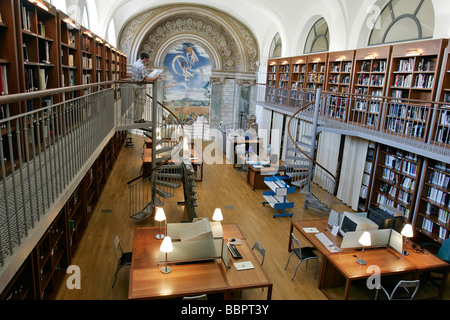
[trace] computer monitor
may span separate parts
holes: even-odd
[[[360,231],[365,230],[369,230],[378,229],[378,225],[374,222],[367,218],[359,216],[353,213],[345,212],[344,212],[340,225],[340,229],[339,231],[342,236],[345,236],[346,232]]]

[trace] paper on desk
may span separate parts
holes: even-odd
[[[318,229],[314,227],[309,227],[311,228],[303,228],[303,230],[307,233],[318,233],[319,231]]]
[[[254,269],[254,267],[251,261],[244,261],[242,262],[238,262],[234,263],[234,265],[238,271],[252,269]]]

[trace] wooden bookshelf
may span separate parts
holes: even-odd
[[[85,187],[82,181],[71,196],[66,204],[67,222],[68,244],[69,256],[71,260],[76,250],[78,244],[81,239],[86,226],[86,209],[84,191],[85,193]]]
[[[290,77],[290,82],[289,86],[293,89],[301,89],[305,87],[306,81],[306,72],[307,60],[307,56],[297,56],[291,58]]]
[[[105,56],[104,58],[105,52],[105,44],[104,40],[99,37],[94,35],[95,40],[94,44],[95,60],[94,64],[95,76],[95,82],[101,82],[105,81]]]
[[[353,75],[355,51],[353,49],[348,51],[330,52],[328,58],[326,89],[328,91],[339,93],[350,93],[351,89]]]
[[[306,73],[307,71],[306,84],[307,89],[315,90],[319,88],[325,89],[325,79],[327,72],[328,53],[322,53],[316,54],[308,55]]]
[[[82,75],[81,84],[89,84],[94,82],[95,80],[94,64],[95,58],[95,49],[94,36],[87,28],[81,27],[81,36],[82,64]]]
[[[57,13],[55,7],[47,4],[47,10],[25,0],[19,0],[19,9],[16,15],[19,22],[17,26],[21,29],[17,33],[17,39],[18,45],[23,49],[19,51],[19,61],[24,61],[19,67],[19,72],[21,80],[21,92],[27,92],[60,87],[59,71],[60,55],[60,51],[58,47]],[[35,100],[26,104],[26,111],[35,110],[46,104],[44,100],[35,99]]]
[[[442,73],[440,79],[440,91],[438,92],[437,101],[444,103],[440,107],[436,112],[435,117],[435,121],[432,127],[433,131],[431,134],[431,143],[439,145],[445,144],[450,145],[450,40],[443,60],[443,64]]]
[[[0,74],[1,78],[0,95],[16,94],[20,92],[19,81],[19,73],[18,69],[19,61],[17,54],[16,23],[16,18],[14,8],[14,0],[5,0],[0,2],[0,12],[2,18],[0,24],[0,43],[3,43],[0,47]],[[0,124],[0,128],[2,140],[5,162],[5,170],[7,175],[11,170],[11,162],[17,163],[17,147],[13,149],[14,159],[11,159],[10,151],[7,147],[8,135],[7,137],[8,129],[6,124]],[[10,104],[0,105],[0,120],[12,116],[19,114],[21,111],[20,104],[16,102]],[[16,131],[16,123],[12,121],[10,129],[12,133]],[[14,133],[11,140],[16,141]],[[0,176],[2,176],[3,172],[0,172]],[[14,142],[14,146],[18,145]]]
[[[265,100],[270,103],[275,103],[277,88],[277,83],[279,67],[279,59],[269,59],[268,62],[267,70],[267,74],[266,85],[267,83],[266,92],[266,96]]]
[[[435,242],[442,244],[445,239],[449,238],[450,228],[449,218],[450,216],[450,164],[438,162],[434,160],[428,159],[425,162],[426,169],[423,179],[423,185],[415,222],[415,229],[422,235]]]
[[[374,47],[359,49],[355,51],[355,59],[353,81],[351,92],[355,94],[355,98],[350,107],[349,116],[349,122],[368,127],[379,129],[383,102],[381,97],[385,97],[388,79],[390,58],[392,46],[383,46],[381,47]]]
[[[59,44],[61,53],[60,57],[61,75],[61,85],[62,87],[78,85],[81,84],[81,35],[80,26],[72,19],[64,13],[58,10],[59,40]],[[68,99],[73,98],[76,96],[67,94],[65,98]]]
[[[35,289],[35,281],[33,269],[33,259],[32,254],[30,254],[19,269],[3,291],[0,295],[0,300],[14,301],[29,300],[36,300]]]
[[[365,165],[363,174],[363,178],[361,186],[359,199],[358,206],[358,211],[364,212],[368,210],[369,206],[369,201],[370,195],[371,185],[373,174],[375,170],[375,161],[376,143],[369,141],[368,149],[367,152]]]
[[[270,59],[268,60],[267,73],[267,77],[266,84],[269,86],[277,86],[277,82],[279,69],[279,59]]]
[[[378,145],[376,167],[374,174],[374,180],[371,198],[371,207],[381,204],[387,204],[403,212],[405,220],[411,221],[414,211],[414,206],[418,188],[423,159],[421,157],[403,150],[383,145]]]
[[[448,41],[444,39],[436,39],[410,43],[397,44],[393,46],[392,50],[390,75],[388,91],[388,95],[395,98],[411,99],[425,101],[433,101],[436,95],[436,92],[439,81],[440,69],[443,57],[443,51],[447,45]]]
[[[47,299],[51,298],[56,289],[59,285],[66,274],[66,270],[69,265],[69,258],[67,246],[66,217],[64,210],[58,214],[58,215],[34,249],[35,261],[36,266],[35,267],[36,274],[35,275],[37,286],[36,285],[38,299]]]

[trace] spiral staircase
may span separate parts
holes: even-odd
[[[179,120],[173,113],[160,103],[152,101],[152,97],[147,95],[147,106],[151,106],[152,121],[146,122],[139,127],[143,132],[145,136],[151,140],[152,159],[151,172],[147,175],[141,175],[128,182],[128,186],[130,199],[130,216],[133,220],[140,221],[153,214],[155,208],[164,206],[164,199],[174,197],[177,189],[183,186],[184,201],[179,203],[186,206],[189,217],[192,218],[196,217],[195,207],[197,206],[197,197],[195,187],[194,171],[190,162],[183,158],[183,150],[184,130],[183,126]]]
[[[320,93],[316,99],[306,104],[293,114],[288,124],[289,132],[288,130],[289,137],[286,150],[285,163],[285,174],[290,177],[292,185],[297,187],[305,196],[304,207],[315,209],[322,213],[329,213],[332,208],[334,200],[334,193],[336,185],[336,179],[333,174],[316,161],[316,154],[315,156],[316,145],[320,132],[317,130],[319,122],[318,116],[320,106],[319,99]]]

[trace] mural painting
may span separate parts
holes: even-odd
[[[211,74],[211,65],[209,57],[205,51],[199,46],[189,43],[184,43],[176,46],[168,52],[164,60],[165,73],[166,77],[164,84],[164,105],[177,115],[181,122],[188,125],[197,122],[209,122],[211,90],[210,78]]]

